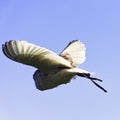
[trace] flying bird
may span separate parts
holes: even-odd
[[[5,42],[2,46],[3,53],[10,59],[14,61],[18,62],[35,67],[37,69],[33,75],[33,78],[35,82],[36,88],[42,91],[45,90],[54,88],[58,86],[58,85],[65,84],[69,83],[73,77],[78,76],[86,78],[92,81],[94,84],[105,92],[107,92],[104,88],[99,85],[99,84],[95,82],[98,81],[102,82],[102,80],[97,78],[91,77],[91,73],[85,70],[78,68],[77,66],[85,61],[85,54],[86,48],[84,44],[78,40],[74,40],[70,42],[62,52],[58,55],[55,53],[43,47],[35,45],[26,41],[15,40],[11,40],[7,42]]]

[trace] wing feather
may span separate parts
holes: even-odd
[[[83,63],[84,62],[86,58],[85,55],[85,51],[86,49],[84,44],[78,40],[74,40],[68,44],[65,49],[61,52],[60,56],[66,59],[72,63],[70,64],[74,67],[75,67],[79,64]]]
[[[53,52],[49,50],[39,46],[37,46],[33,44],[29,43],[25,41],[21,41],[17,40],[18,41],[12,40],[10,41],[9,41],[4,44],[3,43],[2,49],[4,54],[9,58],[17,62],[18,62],[32,66],[33,66],[39,69],[40,71],[45,72],[46,72],[52,69],[56,69],[58,67],[71,67],[71,66],[70,62],[59,56]]]

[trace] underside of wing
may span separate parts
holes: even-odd
[[[85,60],[85,55],[86,49],[84,44],[78,40],[73,40],[73,41],[69,43],[65,49],[61,52],[60,56],[68,60],[68,62],[69,60],[71,64],[74,68],[75,67],[79,64],[83,63]]]
[[[49,50],[39,46],[37,46],[33,44],[29,43],[25,41],[21,41],[17,40],[18,41],[12,40],[8,42],[7,41],[4,45],[3,43],[2,49],[4,54],[9,58],[17,62],[18,62],[29,65],[33,66],[39,69],[40,71],[45,72],[46,72],[57,67],[71,67],[70,62],[59,56],[53,52]]]

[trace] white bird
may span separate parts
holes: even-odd
[[[55,53],[45,48],[38,46],[35,45],[31,43],[26,42],[26,41],[15,40],[11,40],[7,42],[5,42],[2,46],[3,53],[9,58],[13,60],[14,61],[18,62],[35,67],[39,70],[36,70],[33,76],[35,83],[37,89],[41,90],[45,90],[53,88],[58,86],[59,85],[69,83],[71,79],[75,77],[76,75],[90,79],[93,83],[105,92],[107,92],[104,88],[97,84],[95,81],[103,81],[99,79],[91,77],[91,73],[85,70],[76,67],[78,66],[78,65],[83,63],[85,60],[85,51],[86,49],[84,44],[78,40],[74,40],[68,44],[66,48],[62,51],[60,55],[58,55]]]

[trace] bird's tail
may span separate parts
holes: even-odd
[[[103,82],[101,81],[103,80],[96,78],[89,76],[92,74],[88,73],[78,73],[77,75],[81,77],[84,77],[89,79],[98,87],[105,92],[107,92],[107,90],[106,90],[97,83],[95,81]]]

